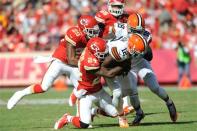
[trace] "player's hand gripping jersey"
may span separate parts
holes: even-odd
[[[71,45],[75,46],[76,50],[76,55],[79,57],[81,54],[86,45],[87,41],[87,40],[84,33],[78,28],[80,27],[71,27],[71,28],[67,30],[65,37],[65,38],[60,41],[59,45],[54,52],[52,56],[55,58],[56,58],[67,64],[67,54],[66,50],[67,46],[66,44],[73,44]]]

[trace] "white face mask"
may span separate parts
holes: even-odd
[[[85,28],[84,31],[85,35],[86,34],[88,38],[98,37],[100,32],[98,25],[97,25],[93,28]]]
[[[108,48],[107,46],[105,52],[96,52],[95,55],[99,60],[101,62],[103,62],[106,56],[107,58],[109,51],[108,52]]]
[[[109,4],[108,9],[108,10],[112,15],[117,17],[123,14],[124,8],[124,4]]]

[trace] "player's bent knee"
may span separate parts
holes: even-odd
[[[144,79],[144,76],[145,78],[147,74],[152,73],[154,72],[150,69],[144,68],[140,70],[139,73],[138,73],[140,78],[143,79]]]
[[[116,108],[114,106],[110,105],[106,105],[105,108],[105,110],[106,114],[112,117],[117,117],[118,116],[118,112]]]
[[[90,127],[88,126],[90,125],[80,121],[80,127],[85,129],[86,128]]]

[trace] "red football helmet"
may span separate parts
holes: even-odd
[[[98,60],[102,62],[107,55],[108,54],[108,50],[107,46],[106,41],[98,37],[97,37],[90,39],[87,44],[86,46],[88,50],[98,58]]]
[[[117,17],[118,16],[122,15],[124,11],[125,0],[109,0],[108,3],[108,11],[113,15]]]
[[[96,37],[99,36],[99,32],[100,32],[98,24],[96,20],[93,16],[87,15],[82,15],[79,19],[78,21],[78,25],[81,30],[86,34],[88,38]]]
[[[138,13],[135,13],[131,14],[128,18],[128,19],[127,23],[130,31],[133,32],[138,31],[136,32],[141,32],[145,30],[145,21],[143,17]]]

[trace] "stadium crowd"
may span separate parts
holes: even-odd
[[[107,9],[107,0],[41,0],[43,1],[35,0],[0,0],[0,52],[23,52],[34,51],[53,50],[58,44],[60,39],[66,31],[70,26],[76,25],[77,20],[81,14],[89,14],[94,15],[98,10],[103,9]],[[142,14],[146,21],[146,27],[150,30],[153,35],[153,40],[151,44],[153,49],[172,49],[176,47],[179,40],[188,45],[187,46],[191,49],[197,49],[197,1],[195,0],[127,0],[126,10],[130,12],[137,11]]]

